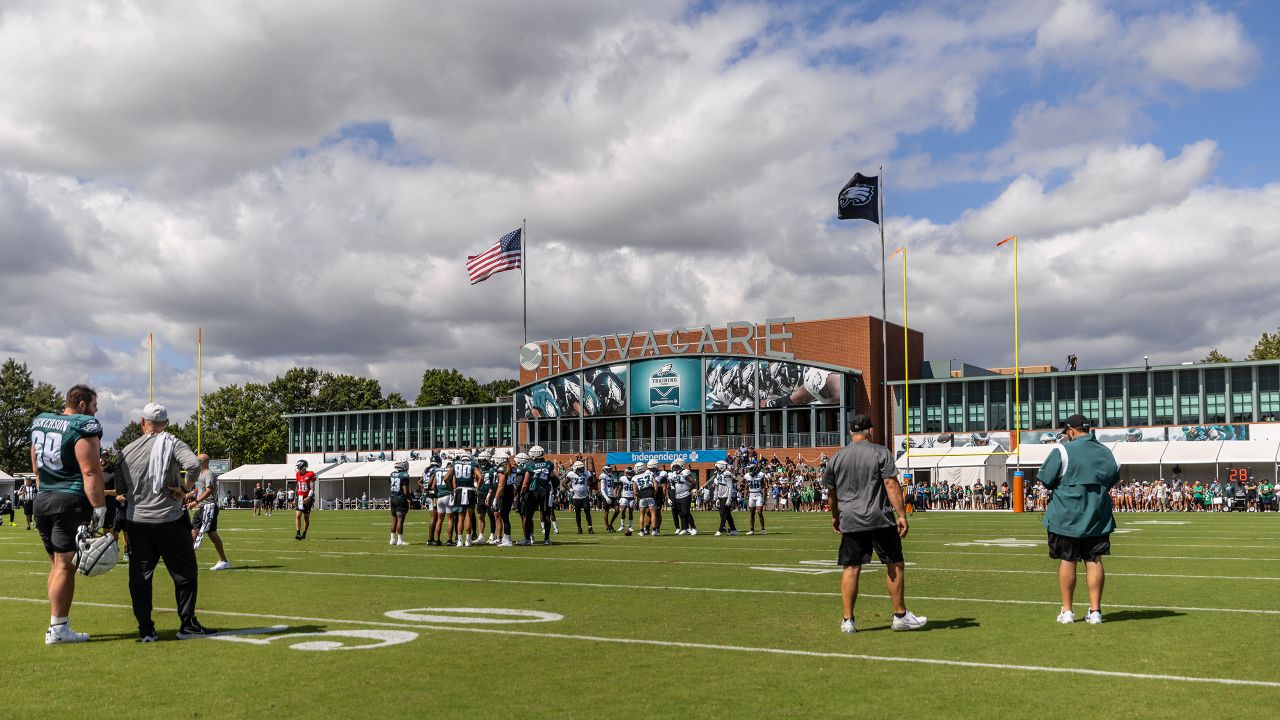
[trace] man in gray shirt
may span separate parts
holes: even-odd
[[[822,476],[822,484],[832,491],[831,504],[833,531],[842,536],[838,560],[843,569],[841,588],[844,616],[840,631],[847,633],[856,632],[853,610],[856,599],[861,566],[870,561],[872,549],[886,568],[886,583],[894,613],[891,626],[893,630],[915,630],[925,626],[927,618],[916,616],[905,607],[904,560],[901,540],[909,532],[904,501],[893,454],[886,448],[870,441],[870,432],[873,426],[869,416],[860,413],[850,420],[850,440],[828,464]]]
[[[167,409],[156,403],[149,403],[143,409],[141,418],[142,436],[124,448],[116,479],[117,491],[127,494],[127,528],[130,542],[129,587],[134,613],[138,623],[140,642],[154,642],[158,639],[152,617],[152,582],[157,563],[163,559],[175,587],[181,626],[177,638],[182,639],[205,637],[215,632],[201,626],[196,617],[198,567],[192,542],[190,521],[182,504],[191,485],[184,485],[179,473],[184,469],[192,480],[200,470],[199,460],[189,446],[165,430],[168,424]]]

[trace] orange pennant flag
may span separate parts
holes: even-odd
[[[891,259],[896,256],[896,255],[905,251],[905,246],[896,248],[890,255],[889,255],[887,259]]]
[[[1015,239],[1017,235],[1011,235],[997,243],[996,247],[999,247],[1010,241]]]

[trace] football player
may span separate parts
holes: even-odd
[[[616,372],[611,368],[601,368],[586,371],[585,380],[591,387],[599,400],[599,414],[604,415],[622,414],[624,410],[625,391],[623,382]]]
[[[408,472],[409,464],[407,460],[402,460],[395,463],[394,470],[389,476],[391,527],[390,545],[403,546],[408,544],[403,538],[403,526],[409,510],[408,487],[409,477]]]
[[[592,525],[590,501],[591,483],[591,473],[586,470],[584,461],[578,460],[573,463],[567,477],[571,490],[571,500],[575,515],[578,534],[582,534],[582,514],[586,514],[588,534],[595,534]]]
[[[697,531],[691,511],[691,505],[696,487],[690,470],[686,468],[683,460],[677,459],[671,463],[668,475],[670,489],[673,500],[673,514],[677,529],[676,534],[696,535]]]
[[[606,522],[606,532],[615,532],[610,518],[611,512],[616,506],[617,480],[610,467],[606,466],[598,478],[598,490],[601,500],[601,506]]]
[[[297,471],[295,476],[296,488],[295,527],[295,540],[305,540],[310,524],[310,514],[314,500],[316,477],[314,472],[308,470],[308,462],[304,459],[299,459],[296,464]]]
[[[493,462],[493,449],[485,448],[476,457],[476,464],[481,473],[481,482],[477,491],[477,519],[479,526],[478,541],[484,541],[485,530],[487,521],[489,529],[488,545],[496,545],[500,540],[500,534],[496,534],[495,498],[499,484],[500,475]]]
[[[655,478],[653,473],[648,470],[645,463],[637,462],[633,467],[633,480],[636,490],[636,495],[642,518],[642,528],[640,532],[641,536],[646,536],[650,534],[653,517],[655,486]]]
[[[453,543],[452,515],[451,511],[452,489],[446,480],[446,476],[439,460],[433,458],[424,474],[424,482],[426,486],[426,492],[434,496],[429,535],[428,545],[440,546],[444,544],[441,540],[445,525],[449,524],[449,543]]]
[[[475,523],[475,466],[471,454],[465,451],[454,459],[446,472],[446,481],[453,490],[451,533],[456,536],[456,547],[470,547]]]
[[[31,468],[38,478],[39,488],[34,501],[35,525],[51,561],[47,584],[51,618],[45,637],[46,645],[89,641],[89,634],[73,632],[69,623],[69,613],[74,597],[76,568],[72,561],[76,550],[76,535],[80,525],[87,524],[91,532],[98,530],[105,523],[106,507],[100,453],[101,425],[95,417],[97,410],[97,393],[86,386],[76,385],[68,391],[62,414],[47,412],[36,415],[29,427]]]
[[[661,469],[659,462],[655,459],[650,459],[645,467],[654,478],[653,535],[659,535],[662,522],[662,512],[668,496],[668,485],[669,479],[668,472]]]
[[[635,491],[634,468],[629,467],[624,470],[623,476],[618,479],[619,492],[618,507],[612,519],[619,519],[619,525],[625,534],[630,534],[633,524],[634,507],[636,502],[635,497]]]
[[[743,478],[747,497],[747,504],[750,515],[750,528],[747,534],[753,536],[757,514],[759,517],[761,534],[766,535],[764,512],[765,508],[765,495],[766,489],[765,474],[758,464],[753,464]]]
[[[533,545],[533,512],[542,512],[543,545],[551,545],[550,535],[551,523],[548,495],[559,484],[552,463],[545,459],[545,451],[541,446],[535,445],[530,448],[528,453],[529,461],[524,467],[523,478],[520,491],[522,502],[525,539],[523,545]]]
[[[732,515],[733,491],[735,483],[735,478],[726,461],[721,460],[716,463],[716,471],[711,480],[714,490],[715,500],[720,513],[720,524],[715,536],[722,536],[727,530],[730,535],[734,536],[738,535]]]

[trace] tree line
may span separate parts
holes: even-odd
[[[384,393],[378,380],[305,367],[292,369],[268,382],[225,386],[202,395],[199,442],[202,451],[216,458],[231,458],[234,464],[283,462],[287,451],[288,427],[284,414],[406,408],[411,406],[399,392]],[[62,412],[64,396],[53,384],[36,379],[26,364],[9,357],[0,369],[0,468],[10,473],[30,472],[28,429],[33,418],[41,412]],[[454,369],[426,369],[414,406],[448,405],[455,396],[469,404],[493,402],[512,391],[519,384],[514,378],[483,383]],[[173,417],[168,430],[195,449],[197,445],[197,421],[195,415],[180,423]],[[136,419],[124,427],[111,447],[116,453],[142,434]]]

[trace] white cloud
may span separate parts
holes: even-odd
[[[1188,15],[1170,14],[1157,17],[1137,25],[1132,33],[1132,41],[1150,72],[1157,77],[1173,81],[1192,89],[1228,89],[1240,86],[1250,78],[1259,61],[1259,54],[1246,37],[1241,23],[1236,17],[1215,12],[1202,6]]]

